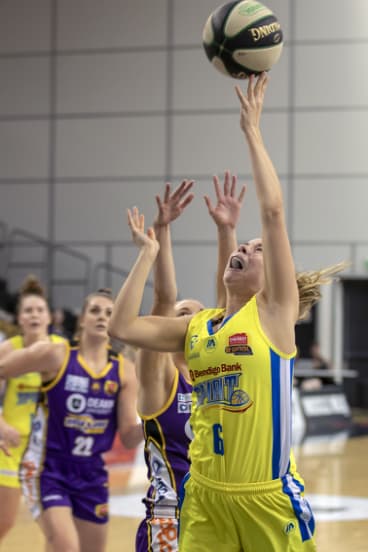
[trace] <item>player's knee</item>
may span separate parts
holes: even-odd
[[[69,538],[67,534],[63,534],[59,532],[46,531],[45,535],[47,543],[47,550],[50,550],[64,552],[80,552],[80,548],[78,543],[73,541],[73,539]]]

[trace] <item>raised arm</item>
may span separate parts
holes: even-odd
[[[128,209],[128,223],[132,232],[133,240],[139,248],[138,258],[118,294],[109,324],[109,334],[112,339],[118,339],[132,345],[142,348],[146,348],[158,351],[166,351],[170,352],[183,350],[188,321],[186,317],[177,318],[173,317],[139,316],[145,285],[159,250],[159,246],[153,228],[148,228],[147,233],[144,232],[144,217],[135,207],[132,212]]]
[[[168,182],[165,187],[165,191],[163,199],[157,194],[156,201],[158,208],[157,216],[154,221],[154,229],[157,240],[160,246],[154,266],[154,301],[152,314],[166,316],[174,315],[174,307],[177,297],[177,289],[175,269],[173,257],[171,238],[170,224],[180,216],[186,207],[192,200],[194,196],[189,192],[192,187],[194,182],[189,180],[184,180],[176,189],[172,194],[171,191],[171,186]]]
[[[295,270],[286,226],[281,185],[275,169],[264,144],[260,128],[260,121],[268,78],[267,73],[263,73],[255,80],[254,75],[249,78],[247,92],[243,93],[238,85],[236,88],[236,92],[240,101],[241,109],[240,123],[249,149],[255,186],[261,214],[265,283],[261,295],[269,312],[273,312],[283,316],[285,320],[296,322],[298,315],[298,292],[295,275]]]
[[[209,196],[205,195],[204,198],[210,215],[214,221],[217,227],[218,254],[217,277],[217,307],[224,307],[226,303],[226,292],[223,280],[224,271],[230,255],[236,250],[237,244],[236,227],[239,219],[242,202],[247,188],[243,185],[238,196],[236,191],[237,177],[226,170],[224,179],[223,192],[218,178],[215,174],[213,180],[217,201],[216,205],[213,205]]]
[[[154,223],[154,231],[160,247],[154,266],[154,300],[151,314],[162,316],[175,316],[175,303],[177,299],[177,287],[175,269],[172,248],[170,224],[179,217],[194,197],[190,191],[193,185],[193,181],[185,180],[172,192],[170,183],[166,184],[164,193],[162,198],[156,195],[157,213]],[[139,411],[144,414],[158,411],[166,401],[171,388],[176,369],[170,353],[154,351],[150,349],[141,349],[136,356],[136,371],[140,382],[138,400]]]

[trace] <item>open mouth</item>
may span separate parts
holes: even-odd
[[[243,260],[239,257],[235,255],[230,259],[230,268],[238,270],[242,270],[244,268],[244,264]]]

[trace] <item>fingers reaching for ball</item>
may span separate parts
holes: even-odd
[[[240,117],[240,126],[244,132],[248,132],[249,130],[259,128],[260,118],[263,106],[265,92],[269,78],[267,72],[263,72],[257,77],[254,75],[249,75],[248,84],[246,92],[243,92],[239,85],[234,88],[239,99],[241,108]]]

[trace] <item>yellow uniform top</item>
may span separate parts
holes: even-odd
[[[41,381],[41,375],[37,372],[31,372],[12,378],[6,379],[6,388],[3,403],[3,409],[2,416],[8,424],[17,429],[22,437],[28,437],[31,429],[32,416],[34,415],[40,391]],[[9,339],[14,349],[22,349],[24,346],[23,338],[20,334]],[[58,335],[53,334],[49,336],[52,342],[62,342],[66,340]]]
[[[193,384],[193,400],[191,421],[194,437],[190,447],[191,469],[202,477],[214,482],[237,486],[252,483],[269,481],[281,477],[290,470],[294,470],[294,465],[290,466],[291,444],[291,406],[292,376],[295,354],[287,355],[278,350],[265,335],[260,324],[255,295],[248,303],[225,321],[215,334],[212,329],[212,321],[218,319],[224,309],[208,309],[200,312],[192,318],[186,335],[185,354]]]

